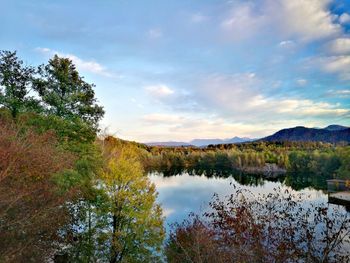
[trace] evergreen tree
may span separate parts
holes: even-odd
[[[16,52],[6,51],[0,51],[0,105],[6,108],[10,111],[13,118],[16,118],[19,113],[24,111],[39,110],[38,103],[33,97],[29,95],[32,87],[33,74],[35,74],[35,69],[32,67],[24,65],[23,61],[18,58]]]
[[[56,115],[65,119],[74,120],[78,118],[87,123],[96,130],[97,129],[98,121],[103,117],[104,113],[103,107],[99,106],[93,89],[96,85],[87,83],[80,75],[72,61],[68,58],[61,58],[56,55],[51,59],[50,59],[48,64],[40,66],[39,69],[40,78],[36,79],[35,84],[35,88],[38,92],[48,113]]]

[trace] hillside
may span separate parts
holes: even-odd
[[[342,126],[335,125],[331,125],[323,129],[309,128],[300,126],[292,128],[284,129],[279,131],[274,134],[261,139],[261,141],[319,141],[333,143],[342,142],[346,142],[350,143],[350,128]]]

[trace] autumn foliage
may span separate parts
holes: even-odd
[[[72,192],[60,193],[53,179],[54,175],[72,167],[75,157],[71,154],[59,149],[55,135],[51,132],[38,134],[5,117],[0,117],[0,261],[13,262],[38,262],[53,252],[54,241],[60,239],[56,232],[67,220],[67,215],[63,205]]]
[[[302,201],[305,197],[293,194],[289,191],[283,192],[277,191],[271,194],[256,196],[246,190],[236,190],[233,194],[222,200],[216,195],[210,205],[210,211],[205,213],[202,217],[192,216],[182,224],[175,225],[166,246],[166,253],[168,262],[308,262],[349,262],[350,258],[349,248],[350,242],[350,219],[349,214],[335,207],[330,207],[313,203],[306,205]]]

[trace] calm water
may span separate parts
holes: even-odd
[[[247,189],[256,194],[267,194],[273,192],[274,190],[281,191],[288,189],[294,193],[301,193],[306,194],[304,203],[307,207],[311,202],[316,203],[328,203],[328,198],[326,192],[326,183],[325,178],[316,177],[318,178],[298,176],[280,178],[273,181],[269,181],[261,177],[244,175],[231,175],[223,177],[217,177],[213,176],[207,177],[203,175],[192,175],[184,172],[178,175],[165,176],[161,173],[150,173],[149,177],[156,186],[158,193],[158,202],[162,205],[164,214],[166,218],[166,227],[169,231],[169,225],[176,222],[180,223],[186,218],[190,212],[201,213],[208,208],[208,204],[215,192],[222,198],[234,192],[234,187]],[[343,206],[338,209],[344,209]],[[334,205],[331,206],[339,207]]]

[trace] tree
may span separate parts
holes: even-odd
[[[31,130],[25,129],[18,123],[0,116],[0,262],[45,262],[57,248],[60,237],[58,230],[69,222],[69,215],[65,205],[67,201],[75,194],[72,188],[60,194],[60,189],[54,181],[54,176],[60,177],[61,173],[67,169],[72,169],[76,156],[57,147],[57,140],[53,133],[49,132],[39,135]]]
[[[160,206],[155,203],[156,197],[155,187],[144,174],[141,164],[138,160],[138,157],[133,148],[127,146],[113,153],[108,163],[108,167],[102,174],[103,183],[110,198],[109,206],[110,222],[110,262],[154,262],[160,250],[164,236],[162,213]]]
[[[56,55],[49,61],[47,65],[39,67],[40,78],[37,78],[35,82],[35,88],[38,92],[48,113],[53,114],[65,119],[74,120],[78,118],[87,123],[96,130],[97,129],[98,121],[103,117],[104,113],[103,107],[99,106],[93,89],[96,85],[85,82],[80,75],[72,61],[68,58],[61,58]]]
[[[34,110],[38,110],[39,106],[38,102],[31,96],[29,96],[32,86],[32,81],[35,70],[33,67],[23,65],[23,61],[18,59],[16,52],[4,51],[0,51],[0,105],[10,110],[12,117],[15,118],[17,117],[18,113],[25,111]]]
[[[106,262],[158,262],[164,237],[163,221],[161,208],[156,202],[156,196],[155,187],[144,173],[139,161],[140,157],[135,146],[124,144],[110,137],[100,143],[105,154],[106,164],[97,183],[96,192],[91,198],[83,200],[74,207],[81,215],[73,229],[79,229],[75,236],[76,243],[61,254],[75,262],[95,262],[99,261]]]

